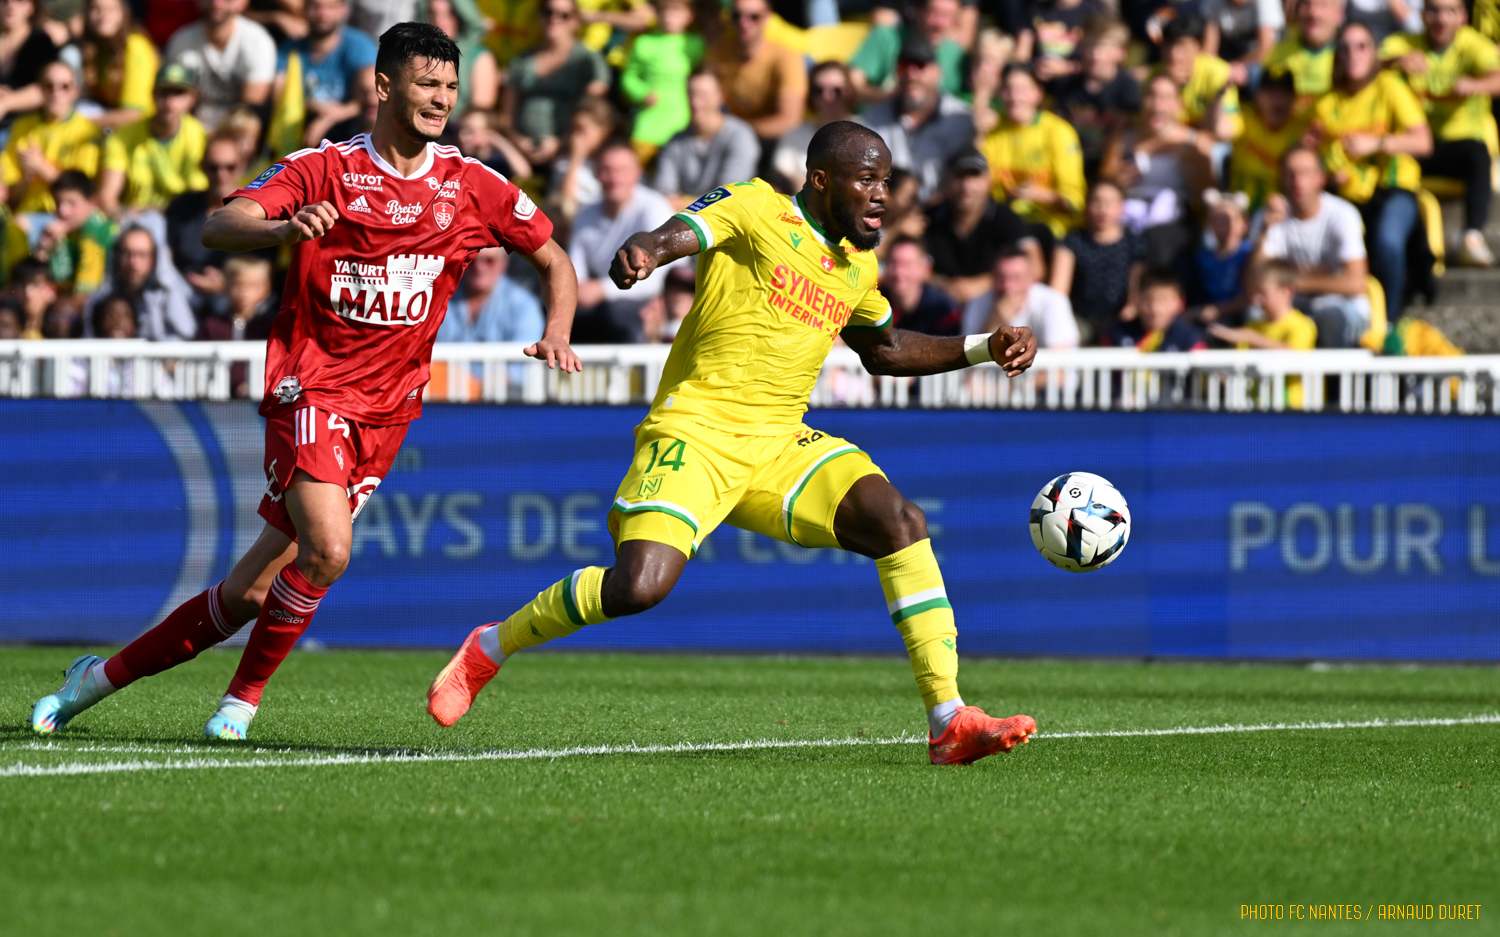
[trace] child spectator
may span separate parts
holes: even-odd
[[[1109,135],[1125,125],[1141,106],[1141,88],[1135,78],[1123,69],[1129,38],[1128,28],[1117,20],[1099,16],[1088,23],[1081,43],[1079,71],[1058,82],[1053,94],[1053,110],[1077,130],[1083,154],[1086,178],[1096,178]]]
[[[57,206],[56,218],[45,226],[38,241],[36,257],[47,262],[51,278],[57,286],[73,294],[89,294],[97,290],[104,277],[107,257],[117,234],[117,225],[97,207],[93,182],[78,170],[68,170],[59,175],[52,187],[52,194]]]
[[[241,254],[229,257],[224,264],[227,303],[223,314],[209,314],[201,323],[196,339],[218,341],[263,340],[269,337],[272,322],[276,314],[278,302],[273,292],[271,263],[255,255]]]
[[[657,28],[635,38],[620,78],[620,89],[626,99],[637,108],[631,139],[643,161],[647,161],[674,135],[688,126],[690,113],[687,91],[688,76],[704,57],[703,37],[688,31],[694,19],[690,0],[656,0]]]
[[[160,69],[154,90],[155,114],[122,127],[107,140],[99,181],[100,204],[107,213],[117,216],[122,208],[164,209],[171,199],[185,191],[206,189],[209,183],[200,166],[208,138],[203,124],[192,114],[195,98],[195,77],[191,70],[173,62]]]
[[[92,315],[93,336],[103,339],[128,339],[135,338],[137,334],[136,312],[129,298],[119,293],[111,293],[99,301],[94,307]]]
[[[1300,272],[1292,263],[1284,260],[1270,260],[1255,265],[1246,276],[1246,294],[1251,303],[1244,328],[1232,328],[1220,323],[1211,323],[1207,328],[1213,337],[1242,349],[1310,351],[1318,345],[1318,329],[1313,320],[1293,307],[1293,299]],[[1301,409],[1303,401],[1301,377],[1288,376],[1285,380],[1285,403],[1289,409]]]
[[[1245,193],[1208,190],[1203,195],[1203,202],[1208,215],[1208,236],[1212,243],[1200,247],[1190,256],[1189,297],[1193,304],[1207,306],[1205,318],[1216,318],[1218,314],[1238,310],[1244,269],[1256,245],[1247,239],[1248,225],[1246,214],[1249,199]]]
[[[1306,119],[1294,119],[1295,91],[1294,80],[1288,72],[1280,75],[1263,77],[1253,97],[1253,107],[1243,115],[1244,132],[1234,142],[1229,164],[1229,190],[1248,194],[1248,210],[1252,215],[1265,206],[1266,199],[1280,188],[1280,160],[1300,139],[1306,128]]]
[[[12,288],[16,296],[22,320],[22,338],[39,339],[43,337],[44,318],[48,308],[57,298],[57,290],[51,278],[46,264],[33,258],[27,258],[17,262],[12,272]]]
[[[1152,271],[1143,277],[1140,284],[1138,315],[1129,320],[1116,323],[1105,335],[1101,344],[1117,347],[1134,347],[1143,352],[1179,352],[1205,349],[1208,345],[1203,334],[1182,315],[1185,303],[1180,283],[1170,273]]]
[[[1134,319],[1136,292],[1145,268],[1145,246],[1141,239],[1123,225],[1124,192],[1117,183],[1101,179],[1091,189],[1085,211],[1085,228],[1069,233],[1054,252],[1051,283],[1055,290],[1070,296],[1074,312],[1087,338],[1103,335],[1115,321]]]
[[[1182,123],[1226,143],[1235,138],[1242,128],[1238,92],[1230,82],[1230,68],[1227,62],[1202,50],[1206,26],[1202,18],[1194,15],[1174,17],[1163,29],[1163,59],[1156,72],[1170,77],[1180,88],[1182,99]]]
[[[1018,38],[1016,57],[1019,61],[1031,61],[1036,75],[1042,82],[1050,82],[1079,72],[1076,55],[1085,33],[1085,23],[1108,12],[1097,0],[1041,0],[1032,6],[1029,24]]]
[[[43,109],[19,118],[12,127],[10,138],[0,156],[0,179],[10,190],[10,201],[18,214],[53,212],[54,206],[49,187],[62,171],[74,168],[92,176],[98,169],[101,140],[99,126],[74,110],[79,92],[72,69],[58,60],[43,67],[40,81],[43,97]]]

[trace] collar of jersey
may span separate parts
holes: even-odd
[[[793,211],[810,226],[820,242],[831,249],[839,249],[839,245],[833,242],[805,208],[799,191],[792,199]]]
[[[369,134],[361,134],[358,138],[361,145],[374,164],[385,173],[403,181],[419,179],[430,172],[434,161],[434,153],[431,143],[425,145],[425,159],[420,168],[410,176],[404,176],[388,163],[374,150]]]

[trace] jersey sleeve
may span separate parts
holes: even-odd
[[[770,190],[764,183],[757,181],[718,187],[704,194],[672,217],[684,222],[697,236],[700,252],[729,243],[748,235],[757,218]]]
[[[326,156],[320,151],[303,151],[289,155],[274,163],[248,184],[231,194],[225,201],[241,197],[250,199],[262,206],[269,220],[283,220],[291,217],[303,206],[319,201],[323,184],[331,173],[328,169]]]
[[[1394,80],[1390,80],[1387,84],[1388,102],[1395,126],[1402,131],[1424,125],[1428,123],[1425,111],[1416,96],[1405,82],[1392,76]]]
[[[1469,69],[1467,74],[1473,77],[1482,77],[1500,68],[1500,47],[1476,31],[1465,32]]]
[[[892,306],[876,286],[868,290],[854,309],[845,328],[862,328],[885,329],[893,323]]]
[[[553,223],[521,189],[497,172],[473,160],[468,177],[474,180],[474,193],[485,214],[485,224],[498,245],[512,252],[527,255],[534,254],[546,244],[553,234]]]

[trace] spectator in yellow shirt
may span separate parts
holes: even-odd
[[[1244,130],[1234,143],[1229,164],[1229,191],[1246,193],[1250,200],[1248,208],[1251,214],[1263,208],[1268,197],[1280,189],[1280,160],[1301,138],[1306,129],[1306,122],[1293,117],[1295,98],[1294,80],[1290,74],[1284,73],[1277,76],[1265,76],[1256,89],[1252,108],[1243,115]]]
[[[125,0],[86,0],[84,11],[84,32],[78,43],[82,60],[83,96],[105,110],[94,119],[101,127],[114,128],[152,113],[152,81],[160,61],[156,48],[145,34],[136,28]]]
[[[1286,35],[1270,52],[1265,63],[1266,73],[1271,75],[1292,74],[1298,96],[1296,112],[1299,116],[1308,113],[1319,96],[1328,92],[1332,86],[1334,42],[1338,30],[1344,19],[1344,0],[1300,0],[1295,7],[1296,24],[1288,29]]]
[[[1347,23],[1338,33],[1333,90],[1319,99],[1309,133],[1320,140],[1320,153],[1337,193],[1357,206],[1363,218],[1373,271],[1383,288],[1390,320],[1399,319],[1407,279],[1408,243],[1419,220],[1415,192],[1422,174],[1416,159],[1432,154],[1433,138],[1425,113],[1408,86],[1396,73],[1381,69],[1372,32],[1361,23]]]
[[[1182,122],[1196,132],[1201,131],[1220,141],[1227,142],[1237,137],[1243,128],[1238,90],[1230,81],[1230,66],[1223,59],[1203,53],[1203,40],[1206,24],[1200,16],[1188,14],[1175,17],[1163,28],[1163,61],[1156,71],[1170,76],[1181,90],[1183,102]]]
[[[1000,95],[1006,111],[999,122],[983,139],[980,147],[990,167],[993,198],[1008,203],[1022,219],[1047,225],[1059,240],[1078,222],[1086,194],[1082,152],[1077,132],[1065,120],[1042,108],[1043,89],[1032,71],[1026,66],[1012,64],[1004,70]]]
[[[72,69],[60,60],[49,64],[42,70],[40,82],[43,92],[43,110],[19,118],[13,126],[10,139],[0,157],[0,180],[10,189],[10,201],[18,214],[54,212],[55,204],[49,187],[62,171],[76,169],[91,177],[97,172],[100,153],[100,130],[94,123],[74,110],[79,91]]]
[[[1213,322],[1207,327],[1212,336],[1241,349],[1311,351],[1317,346],[1317,327],[1313,320],[1293,307],[1293,298],[1299,273],[1295,265],[1286,260],[1274,259],[1257,264],[1246,274],[1246,293],[1251,305],[1250,320],[1243,327],[1235,328]],[[1301,409],[1303,401],[1303,390],[1300,377],[1287,377],[1285,381],[1285,405],[1291,409]]]
[[[191,113],[196,101],[194,74],[184,66],[173,62],[160,69],[154,92],[156,114],[122,127],[106,144],[99,184],[101,205],[107,213],[117,216],[122,208],[163,209],[171,199],[185,191],[207,189],[207,179],[200,166],[207,142],[205,128]]]
[[[1492,155],[1487,144],[1491,99],[1500,95],[1500,52],[1494,43],[1467,25],[1467,14],[1463,0],[1427,0],[1422,11],[1424,33],[1391,35],[1380,46],[1380,58],[1401,73],[1423,106],[1436,138],[1432,154],[1419,161],[1423,174],[1461,179],[1465,184],[1465,230],[1460,258],[1469,266],[1492,267],[1496,261],[1482,233],[1489,217]]]

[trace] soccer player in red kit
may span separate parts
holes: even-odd
[[[430,25],[401,22],[381,36],[375,70],[379,109],[372,133],[288,155],[230,197],[208,220],[201,239],[210,248],[239,252],[295,244],[282,303],[268,342],[265,392],[259,412],[266,417],[266,492],[259,509],[267,527],[225,580],[192,599],[107,661],[88,654],[73,661],[60,690],[35,704],[32,729],[49,734],[116,689],[191,659],[252,620],[256,622],[235,676],[204,734],[223,739],[244,739],[267,681],[311,622],[321,599],[348,566],[354,517],[390,468],[411,420],[419,416],[435,335],[462,273],[478,251],[497,244],[523,256],[539,271],[548,313],[544,336],[525,353],[571,372],[580,366],[568,343],[577,295],[577,277],[546,216],[506,178],[451,147],[435,145],[457,98],[459,49],[442,31]]]

